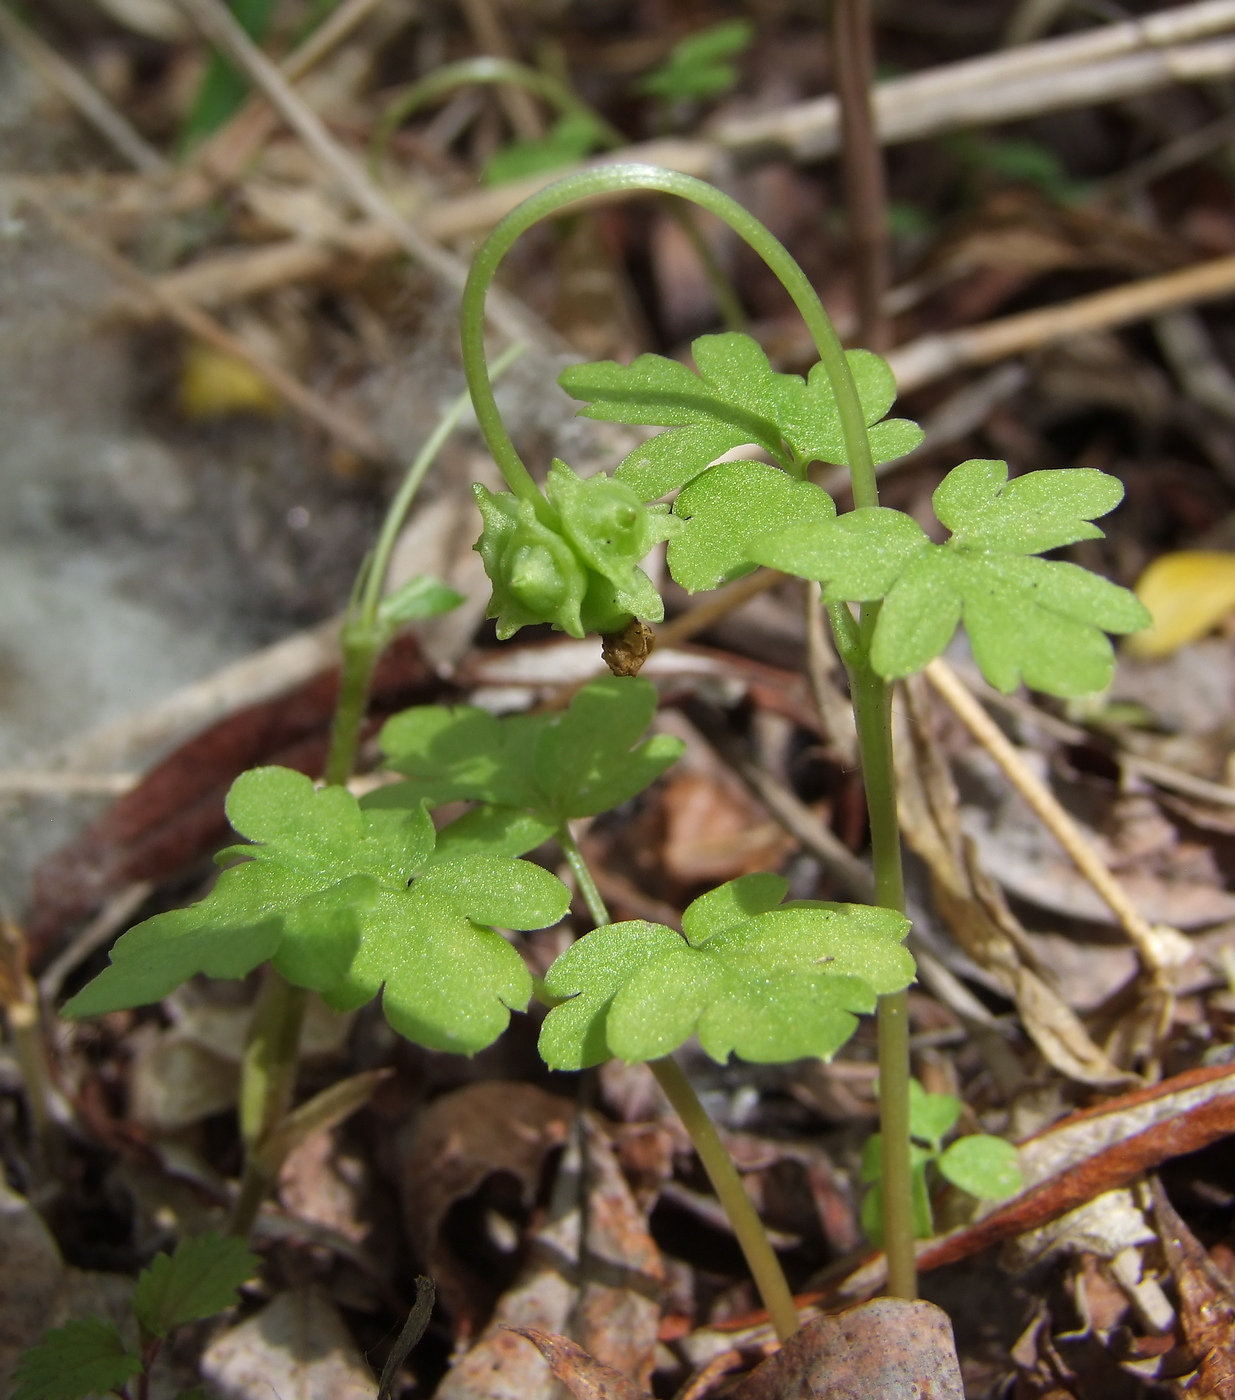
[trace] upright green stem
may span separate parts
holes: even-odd
[[[345,785],[353,772],[374,667],[390,636],[380,619],[381,601],[393,551],[419,489],[428,470],[470,407],[470,394],[465,390],[453,401],[415,457],[387,511],[375,547],[364,565],[341,636],[342,666],[340,692],[332,725],[330,745],[324,779],[330,785]],[[523,354],[525,346],[515,344],[502,353],[493,364],[492,376],[496,380]]]
[[[650,1062],[649,1066],[689,1135],[731,1225],[780,1341],[784,1341],[799,1329],[797,1311],[783,1271],[768,1238],[766,1230],[717,1131],[684,1072],[671,1057]],[[577,880],[580,892],[597,927],[611,923],[610,915],[589,868],[567,824],[563,823],[556,836]]]
[[[260,1165],[256,1148],[282,1121],[289,1110],[295,1086],[296,1060],[307,1001],[307,991],[289,984],[273,967],[269,965],[243,1058],[239,1114],[245,1161],[240,1187],[228,1226],[230,1235],[248,1237],[262,1203],[275,1182]]]

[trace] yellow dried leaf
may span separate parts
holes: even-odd
[[[204,420],[241,412],[255,412],[273,416],[281,410],[281,402],[268,382],[243,361],[202,343],[193,341],[186,348],[179,386],[179,404],[184,415],[191,420]]]
[[[1128,638],[1123,646],[1127,654],[1142,658],[1162,657],[1205,635],[1235,608],[1235,554],[1203,551],[1181,551],[1160,556],[1143,573],[1135,588],[1136,595],[1154,617],[1152,626]]]

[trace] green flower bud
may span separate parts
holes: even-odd
[[[666,513],[647,508],[627,486],[602,475],[582,480],[565,464],[556,460],[550,472],[546,506],[540,513],[532,502],[507,493],[494,493],[479,485],[473,487],[485,527],[477,546],[494,589],[488,615],[497,619],[498,638],[505,640],[522,626],[547,622],[577,638],[596,632],[606,635],[622,631],[634,617],[656,622],[663,618],[663,604],[655,587],[636,564],[657,541],[667,538],[679,523]]]

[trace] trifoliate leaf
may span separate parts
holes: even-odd
[[[1014,1195],[1023,1188],[1024,1182],[1017,1149],[1004,1139],[986,1134],[975,1134],[960,1138],[949,1146],[938,1159],[939,1171],[953,1184],[979,1199],[998,1201]]]
[[[237,1290],[253,1273],[260,1262],[241,1239],[210,1233],[198,1237],[182,1239],[171,1256],[159,1252],[139,1277],[133,1300],[134,1312],[143,1331],[150,1336],[164,1337],[174,1328],[218,1314],[238,1301]]]
[[[687,38],[675,45],[667,62],[643,77],[639,83],[639,91],[671,100],[701,99],[719,95],[727,91],[737,82],[737,69],[725,60],[742,52],[750,45],[754,31],[749,21],[739,19],[720,23]]]
[[[512,1009],[525,1008],[531,984],[519,955],[487,923],[528,930],[560,920],[569,903],[569,891],[547,871],[523,861],[473,855],[434,860],[434,827],[418,800],[410,809],[365,809],[342,787],[316,791],[308,778],[283,768],[267,768],[240,775],[228,797],[228,816],[238,831],[262,844],[230,848],[246,862],[223,873],[211,894],[194,906],[145,921],[116,942],[110,967],[65,1007],[70,1015],[84,1016],[158,999],[195,973],[238,978],[268,957],[291,983],[327,993],[336,1005],[358,1006],[386,985],[384,1005],[394,1028],[432,1048],[474,1053],[501,1032]],[[434,979],[444,988],[439,1001],[433,1002]]]
[[[727,333],[700,337],[692,345],[698,375],[676,361],[645,353],[625,368],[611,361],[569,367],[558,380],[572,396],[589,402],[582,415],[607,421],[664,426],[673,429],[636,448],[616,470],[615,479],[626,483],[642,500],[651,501],[690,482],[727,450],[749,443],[758,443],[785,469],[818,460],[844,464],[847,460],[836,401],[821,364],[808,377],[773,372],[764,351],[747,335]],[[894,399],[895,384],[885,361],[865,350],[846,352],[868,426],[878,423]],[[873,429],[871,440],[876,462],[894,459],[921,441],[917,426],[896,420]]]
[[[1235,607],[1235,554],[1212,551],[1181,551],[1163,555],[1153,561],[1141,576],[1135,587],[1136,595],[1153,617],[1152,626],[1128,640],[1127,654],[1143,658],[1155,658],[1165,656],[1204,636],[1220,623]]]
[[[667,563],[674,580],[691,593],[713,589],[752,570],[758,565],[748,557],[747,545],[759,536],[796,526],[804,532],[835,517],[835,507],[830,496],[813,483],[795,480],[779,469],[758,462],[738,461],[715,465],[683,489],[674,505],[674,517],[686,519],[686,529],[669,543]]]
[[[85,1396],[117,1390],[143,1369],[140,1357],[128,1350],[114,1325],[93,1318],[68,1321],[63,1327],[45,1332],[39,1342],[23,1353],[12,1375],[16,1388],[11,1392],[12,1400],[84,1400]]]
[[[549,1013],[542,1030],[541,1053],[551,1068],[580,1069],[614,1055],[630,1063],[661,1058],[696,1033],[708,1054],[722,1063],[733,1053],[753,1062],[782,1062],[808,1056],[830,1057],[850,1036],[857,1023],[854,1013],[874,1010],[877,995],[905,987],[914,976],[913,960],[900,944],[909,926],[899,914],[872,907],[802,902],[767,909],[733,924],[734,905],[759,908],[775,890],[764,877],[746,877],[760,883],[705,896],[710,902],[703,910],[688,909],[684,925],[692,931],[686,939],[659,925],[634,922],[598,928],[567,950],[552,966],[544,982],[550,996],[571,999]]]
[[[960,1101],[951,1095],[926,1092],[918,1081],[910,1080],[909,1103],[910,1136],[926,1143],[935,1151],[939,1151],[942,1140],[954,1127],[961,1110]]]
[[[408,775],[409,782],[377,790],[365,799],[365,806],[415,805],[424,799],[435,805],[462,799],[529,811],[551,831],[567,819],[597,814],[630,799],[654,781],[683,751],[679,740],[661,734],[639,743],[657,708],[656,688],[648,681],[631,677],[606,677],[581,686],[566,711],[496,718],[481,709],[426,707],[409,710],[387,722],[378,740],[391,768]]]
[[[411,622],[435,617],[458,607],[464,600],[463,596],[436,578],[424,575],[418,575],[408,580],[392,593],[381,600],[378,611],[379,621],[387,627],[396,627]]]
[[[944,546],[932,545],[918,524],[901,513],[880,508],[861,508],[813,530],[797,527],[752,541],[748,551],[756,561],[822,582],[828,601],[883,601],[871,646],[871,664],[879,674],[892,679],[913,674],[943,650],[962,618],[983,675],[995,687],[1008,693],[1021,683],[1059,696],[1080,695],[1104,688],[1109,683],[1115,656],[1105,632],[1126,633],[1147,625],[1148,613],[1131,593],[1073,564],[1036,559],[1034,551],[1101,534],[1087,518],[1111,510],[1123,494],[1119,481],[1088,469],[1031,473],[1006,485],[1007,464],[974,460],[951,471],[934,495],[937,514],[955,532]]]

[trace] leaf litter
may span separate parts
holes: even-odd
[[[976,660],[996,685],[1053,680],[1074,565],[1093,567],[1167,615],[1161,660],[1120,655],[1106,696],[1043,711],[1079,740],[996,711],[1152,920],[1183,930],[1194,953],[1157,1009],[1161,1083],[1143,1091],[1146,992],[1102,904],[944,713],[909,694],[899,751],[916,932],[946,973],[910,991],[918,1073],[959,1098],[963,1145],[984,1130],[1016,1141],[1027,1190],[977,1212],[939,1182],[934,1207],[948,1230],[923,1248],[926,1288],[950,1292],[968,1393],[1088,1397],[1180,1384],[1222,1395],[1230,1386],[1231,1197],[1223,1183],[1232,1009],[1230,807],[1152,785],[1125,756],[1225,786],[1233,740],[1229,608],[1206,579],[1226,580],[1233,467],[1224,414],[1138,332],[1105,332],[1028,355],[1017,388],[965,431],[961,476],[929,441],[886,478],[885,501],[913,517],[894,566],[934,578],[930,616],[898,622],[894,580],[884,630],[890,668],[965,612]],[[569,1017],[527,1017],[463,1067],[397,1042],[382,1017],[361,1009],[331,1053],[302,1060],[312,1089],[385,1068],[363,1110],[297,1149],[262,1230],[262,1270],[230,1323],[188,1326],[176,1348],[225,1395],[368,1393],[404,1317],[417,1270],[436,1274],[441,1307],[393,1384],[446,1395],[552,1394],[550,1368],[510,1325],[539,1330],[598,1394],[709,1395],[753,1368],[773,1347],[704,1179],[653,1088],[544,1074],[532,1046]],[[526,1003],[526,985],[588,925],[551,888],[542,841],[554,822],[573,820],[614,901],[665,953],[642,972],[716,1057],[686,1053],[800,1289],[828,1309],[860,1294],[860,1150],[870,1128],[873,1046],[861,1031],[834,1060],[780,1068],[727,1060],[722,1003],[749,994],[726,969],[695,1006],[667,973],[727,931],[692,932],[691,904],[709,883],[755,878],[785,885],[785,910],[838,905],[825,868],[743,789],[719,748],[670,768],[695,696],[858,857],[865,838],[858,790],[805,697],[800,589],[784,583],[703,634],[710,646],[654,653],[645,711],[663,717],[651,749],[633,728],[625,762],[572,790],[589,726],[577,725],[597,656],[541,643],[495,651],[471,619],[401,638],[378,674],[364,766],[375,768],[390,714],[452,715],[473,726],[462,756],[475,758],[509,713],[532,761],[519,793],[491,793],[464,763],[447,790],[378,785],[341,819],[383,845],[366,909],[409,898],[395,822],[465,857],[470,822],[505,821],[510,859],[444,915],[490,929],[495,1019]],[[824,390],[779,303],[738,249],[718,245],[764,349],[751,355],[714,316],[712,296],[654,299],[674,271],[634,205],[587,215],[569,254],[528,246],[514,272],[521,293],[579,343],[626,360],[562,375],[576,401],[526,391],[520,432],[579,464],[601,442],[640,499],[678,491],[667,541],[670,599],[750,572],[775,526],[786,549],[832,533],[837,599],[869,592],[856,524],[833,524],[833,475],[793,481],[769,462],[844,460],[837,433],[778,432],[772,419]],[[172,616],[235,618],[238,592],[285,631],[337,612],[387,478],[287,419],[235,411],[271,405],[242,361],[224,364],[233,397],[184,414],[201,362],[146,322],[122,333],[145,377],[106,381],[92,408],[35,384],[44,448],[13,446],[4,459],[47,551],[108,548],[162,587],[183,566],[202,608]],[[1204,130],[1213,95],[1179,87],[1141,97],[1138,110],[1080,107],[1007,143],[959,134],[892,161],[902,342],[1235,250],[1226,177],[1202,155],[1144,182],[1135,161],[1174,132]],[[49,1028],[52,1124],[48,1160],[29,1131],[15,1058],[0,1065],[0,1133],[8,1176],[43,1211],[69,1264],[26,1204],[5,1215],[26,1265],[0,1298],[6,1361],[48,1321],[68,1326],[65,1273],[129,1280],[161,1250],[175,1260],[178,1190],[193,1192],[192,1219],[216,1225],[238,1156],[231,1100],[252,985],[194,1030],[149,965],[151,1009]],[[228,200],[135,176],[98,173],[112,160],[64,109],[0,135],[12,168],[44,182],[155,275],[208,279],[313,228],[315,270],[221,293],[233,331],[362,412],[407,456],[428,429],[451,354],[433,289],[367,253],[345,267],[333,250],[358,234],[289,135],[272,134]],[[270,920],[292,967],[298,902],[334,896],[296,886],[294,853],[249,845],[244,864],[216,878],[207,861],[228,839],[223,796],[242,770],[281,767],[306,802],[322,760],[335,682],[324,672],[232,711],[158,761],[116,805],[67,803],[20,873],[35,876],[27,925],[36,972],[112,897],[143,881],[154,887],[136,917],[185,923],[182,907],[213,880],[212,910],[263,861],[283,900]],[[827,87],[827,55],[819,31],[788,16],[700,48],[635,19],[592,30],[541,8],[502,13],[523,56],[552,49],[633,139],[735,116],[741,103],[787,106]],[[152,1],[87,25],[36,14],[45,38],[93,75],[146,139],[171,149],[199,44]],[[414,45],[472,52],[462,21],[380,5],[314,77],[327,118],[363,141]],[[778,162],[735,173],[740,198],[767,218],[844,315],[848,272],[830,171]],[[389,175],[410,202],[446,201],[501,155],[497,109],[396,132]],[[997,48],[997,20],[950,3],[935,18],[880,11],[880,57],[918,67]],[[470,506],[447,463],[433,526],[441,578],[477,583]],[[1046,609],[1018,636],[983,589],[983,553],[1013,549]],[[917,442],[874,363],[852,352],[865,412],[893,458]],[[1029,470],[1065,473],[1078,498],[1067,520],[1034,508]],[[42,260],[61,293],[117,309],[83,264]],[[1156,213],[1086,202],[1088,180],[1139,180]],[[589,1026],[638,1059],[679,1035],[636,1037],[617,1006]],[[995,1308],[974,1252],[998,1239],[1011,1283]],[[1201,347],[1221,369],[1231,328],[1221,304],[1201,317]],[[742,492],[750,529],[737,540],[715,509],[721,484]],[[545,876],[535,911],[506,896],[525,856]],[[40,475],[51,442],[75,444],[69,492]],[[691,413],[666,420],[654,402],[667,383],[689,391]],[[278,6],[274,44],[291,40],[311,6]],[[99,656],[160,677],[113,633]],[[1107,678],[1113,658],[1094,643],[1077,691]],[[1124,483],[1118,510],[1091,494],[1097,468]],[[394,1020],[419,1015],[413,989],[390,986]],[[76,994],[105,964],[89,952],[65,989]],[[70,735],[35,726],[21,761]],[[82,309],[57,304],[68,338],[85,342]],[[17,708],[59,714],[71,684]],[[198,637],[201,672],[237,649]],[[1124,596],[1102,590],[1116,628],[1134,621]],[[329,934],[341,946],[374,934],[343,919]],[[239,974],[266,955],[255,940],[226,966]],[[457,1020],[438,1027],[442,1045],[468,1041]],[[418,796],[433,797],[436,831],[415,815]],[[378,955],[365,988],[395,981]],[[508,809],[462,820],[462,801]],[[113,715],[77,707],[81,732]],[[568,275],[593,290],[562,306]],[[98,385],[99,354],[76,360]]]

